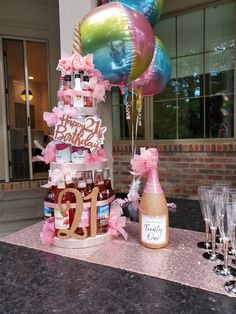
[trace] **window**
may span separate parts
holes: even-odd
[[[145,136],[145,125],[144,121],[145,113],[142,109],[141,122],[141,126],[138,127],[136,133],[136,125],[138,125],[137,120],[138,119],[137,115],[137,111],[135,105],[135,95],[132,100],[132,95],[130,92],[128,98],[128,103],[130,107],[131,119],[129,120],[126,119],[126,114],[125,107],[123,103],[123,97],[118,87],[112,87],[111,97],[112,107],[113,139],[114,141],[125,140],[131,140],[132,136],[139,140],[144,140]],[[133,110],[133,115],[132,113]]]
[[[172,70],[171,80],[165,90],[159,95],[153,96],[153,139],[182,139],[205,138],[229,138],[234,136],[233,106],[234,102],[234,3],[228,3],[216,7],[208,8],[166,19],[158,23],[155,28],[157,36],[163,41],[171,58]]]

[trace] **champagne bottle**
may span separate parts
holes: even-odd
[[[157,148],[151,148],[147,150],[151,153],[151,162],[152,166],[148,172],[147,179],[142,196],[140,205],[139,214],[139,219],[140,241],[145,247],[152,248],[160,248],[164,247],[168,244],[169,240],[169,216],[167,204],[166,199],[160,184],[158,176],[158,166],[157,168],[158,157]]]

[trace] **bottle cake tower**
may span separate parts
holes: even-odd
[[[44,112],[44,119],[49,127],[53,128],[53,139],[42,152],[42,156],[38,158],[50,164],[49,177],[47,186],[48,190],[44,200],[44,208],[45,218],[51,223],[54,233],[52,244],[60,247],[77,248],[97,245],[111,239],[108,230],[108,223],[111,203],[115,197],[112,187],[108,165],[103,146],[106,127],[102,125],[102,121],[97,109],[97,102],[104,100],[105,90],[109,83],[101,80],[100,72],[94,69],[91,56],[84,57],[76,53],[69,58],[60,59],[57,69],[62,73],[60,78],[59,89],[57,95],[57,104],[51,112]]]

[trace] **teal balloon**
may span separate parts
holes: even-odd
[[[80,30],[82,51],[83,55],[91,53],[94,55],[94,62],[95,68],[101,72],[104,79],[109,80],[110,84],[118,85],[119,84],[126,84],[138,78],[148,67],[152,59],[154,51],[154,35],[153,30],[150,24],[144,16],[124,5],[118,2],[115,2],[102,5],[93,9],[85,16],[80,25]]]
[[[163,8],[164,0],[110,0],[110,2],[118,2],[129,7],[130,8],[138,12],[144,16],[146,17],[146,18],[152,26],[153,27],[158,21],[162,12]]]

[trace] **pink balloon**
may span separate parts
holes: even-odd
[[[149,96],[157,94],[161,92],[165,88],[169,81],[171,72],[170,61],[164,45],[159,38],[155,36],[154,54],[151,62],[149,66],[145,72],[139,77],[129,85],[129,89],[132,90],[132,85],[134,92],[141,91],[142,96]]]

